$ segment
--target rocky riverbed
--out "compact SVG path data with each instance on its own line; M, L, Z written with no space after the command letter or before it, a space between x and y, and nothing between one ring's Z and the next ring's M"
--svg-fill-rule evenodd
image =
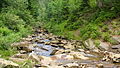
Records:
M0 62L4 67L9 65L15 67L15 68L20 67L18 64L12 62L25 62L27 60L31 60L33 64L32 67L33 68L120 68L120 41L119 36L115 37L117 36L112 37L117 41L118 41L118 45L116 45L112 46L106 43L101 41L99 48L97 48L94 44L94 42L90 39L84 42L75 40L69 40L65 38L60 36L56 36L41 28L41 29L35 31L35 33L27 37L22 39L21 42L15 43L14 42L11 46L15 48L19 51L19 53L14 55L11 57L10 58L12 64L9 63L9 62L2 59L0 59L4 61L0 61ZM8 63L10 64L7 64Z

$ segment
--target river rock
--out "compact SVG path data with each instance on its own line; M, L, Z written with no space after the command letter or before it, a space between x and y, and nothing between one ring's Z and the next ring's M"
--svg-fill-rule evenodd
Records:
M42 60L40 59L44 59L42 57L37 55L33 53L30 53L28 59L32 60L36 62L40 62Z
M75 63L69 63L65 65L65 67L72 68L79 68L79 64Z
M88 49L94 49L95 47L95 45L92 39L89 39L84 42L84 46Z
M118 45L116 45L112 46L112 49L120 49L120 44Z
M64 48L69 49L75 49L75 47L76 46L72 45L72 43L69 43L65 45Z
M49 66L46 68L65 68L63 66L51 65L53 66Z
M86 50L82 49L77 49L81 52L84 52Z
M25 50L27 52L32 52L33 50L33 46L25 46L27 47L23 47L22 50Z
M112 53L113 52L108 52L105 54L105 58L104 56L103 60L107 61L111 61L110 60L116 63L120 63L120 54Z
M90 58L86 57L82 54L78 52L74 52L69 54L71 55L75 58L73 59L81 59L86 60Z
M103 64L97 64L96 66L99 68L104 68Z
M18 51L22 54L25 54L28 53L24 50L23 50Z
M67 60L71 59L70 60L75 58L71 55L67 54L57 54L59 55L55 55L53 56L57 59Z
M60 42L56 40L52 41L50 41L50 43L55 44L59 44Z
M120 43L120 36L113 36L112 38Z
M50 45L52 43L50 42L44 42L45 45Z
M19 68L19 65L11 61L0 58L0 67L3 68L1 67L6 68Z
M110 47L109 43L103 42L101 40L99 47L101 50L108 50Z
M113 64L105 64L104 63L103 68L119 68Z
M18 58L22 58L23 59L28 58L28 55L26 54L16 54L11 57Z
M65 40L61 40L61 43L65 44L69 43Z
M22 42L16 43L11 44L11 46L16 47L22 47L29 46L30 42L26 41Z
M58 50L59 49L54 49L51 53L50 55L55 55Z
M56 65L56 62L55 62L58 58L55 56L48 57L44 56L41 56L42 58L40 62L41 64L45 66L52 65Z
M32 41L34 39L30 38L22 38L22 41Z
M54 54L61 54L65 52L65 50L61 49L60 49Z
M120 63L120 54L114 54L113 57L114 58L110 57L113 59L113 62Z
M12 60L11 61L19 63L23 63L23 62L27 61L27 59L17 58L12 57L8 59Z

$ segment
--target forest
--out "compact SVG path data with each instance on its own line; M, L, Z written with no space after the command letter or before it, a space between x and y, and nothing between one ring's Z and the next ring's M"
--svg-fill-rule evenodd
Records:
M83 42L89 39L95 40L95 43L98 48L100 43L99 39L100 40L103 40L101 41L109 43L112 45L118 43L111 37L114 36L119 36L120 34L120 1L118 0L0 0L0 54L1 56L0 57L8 59L8 56L10 56L18 52L17 51L17 50L12 47L11 46L12 43L16 42L20 42L22 37L23 38L34 33L34 29L36 29L40 27L45 29L49 32L52 33L57 36L61 36L66 38L69 40L81 40L83 44Z

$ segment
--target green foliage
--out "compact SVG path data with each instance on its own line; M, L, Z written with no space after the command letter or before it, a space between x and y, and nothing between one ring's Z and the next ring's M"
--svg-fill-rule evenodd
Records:
M13 0L5 0L6 3L7 1L7 6L11 6L17 9L26 9L28 6L28 0L15 0L17 1Z
M16 53L15 49L11 49L7 50L0 50L0 54L1 54L0 58L10 59L9 58L8 56L11 56Z
M95 40L94 43L96 46L97 47L99 47L100 43L100 40Z
M94 8L95 7L97 6L97 0L89 0L89 5Z
M5 36L9 35L12 31L10 30L6 27L0 27L0 34L1 36Z
M48 2L42 2L42 6L45 6L42 8L41 6L41 9L45 9L44 10L39 12L43 13L40 15L44 15L42 17L45 22L49 22L44 24L48 26L45 26L45 28L46 28L52 32L56 34L57 34L61 35L59 34L68 35L65 33L69 33L69 31L71 35L69 37L73 35L75 34L70 32L74 31L73 32L79 29L80 31L80 36L82 40L85 40L89 38L94 38L92 39L100 38L104 39L106 41L110 41L110 35L111 31L108 28L108 26L104 26L107 24L103 22L105 22L110 20L116 17L120 14L119 11L119 6L120 2L116 0L112 1L114 0L53 0L47 1L49 0L43 0ZM44 13L42 12L44 11Z
M111 41L110 37L111 38L110 34L108 32L104 32L102 35L102 38L106 41L110 42Z
M99 26L98 26L94 24L90 24L84 27L80 30L80 36L81 36L83 40L85 40L89 38L93 38L94 39L100 37L101 32L100 34L99 30ZM84 28L84 29L83 30L83 28Z
M32 2L32 0L18 0L14 1L16 0L0 0L0 51L1 49L0 54L3 56L1 57L10 56L11 53L12 55L12 50L13 50L10 45L11 43L20 41L20 38L24 37L31 33L33 25L34 27L39 23L35 23L36 19L35 21L33 12L37 10L31 10L34 8L30 8L28 7L33 6L32 4L31 6ZM2 51L6 51L4 52L2 54ZM31 1L31 3L29 2L30 1Z
M16 30L14 31L19 30L18 25L26 24L25 23L22 19L18 18L20 17L13 14L8 13L4 13L0 15L0 17L4 25L5 26L12 30Z
M75 30L79 28L80 28L80 24L82 23L79 22L75 22L71 23L67 23L66 27L65 25L66 29L71 30Z
M108 11L110 12L106 11L108 12L104 11L100 11L97 19L96 18L94 22L96 23L103 22L107 20L111 19L116 16L116 13L114 12Z

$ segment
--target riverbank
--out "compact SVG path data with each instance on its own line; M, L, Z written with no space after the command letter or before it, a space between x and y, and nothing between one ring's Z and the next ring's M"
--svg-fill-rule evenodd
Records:
M87 68L89 67L94 68L98 68L103 67L103 68L107 67L109 68L120 67L119 65L120 61L120 51L115 52L113 51L108 51L111 50L110 47L113 50L119 50L120 48L118 47L119 45L112 47L110 45L108 50L102 50L97 48L91 49L86 49L81 41L73 40L69 40L65 38L60 36L56 36L51 33L50 34L47 30L41 29L37 29L34 34L30 35L26 38L24 38L20 41L22 42L14 43L11 46L15 48L17 48L18 52L19 53L12 56L8 59L18 64L17 67L26 68L24 67L34 68L32 67L39 68L37 67L42 68L40 67L47 68L72 68L70 67L85 68L83 67ZM0 63L6 64L4 62L4 61ZM5 66L9 66L11 64L9 64ZM14 66L16 67L15 65L11 65L14 67ZM90 42L85 42L88 43Z

